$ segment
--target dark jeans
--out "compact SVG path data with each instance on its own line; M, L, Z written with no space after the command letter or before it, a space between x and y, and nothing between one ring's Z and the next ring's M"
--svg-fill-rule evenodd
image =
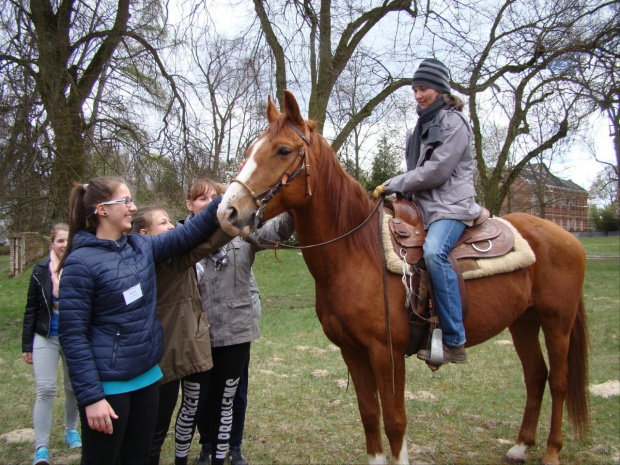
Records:
M190 375L180 380L175 380L159 385L159 410L151 450L150 465L155 465L159 464L161 449L167 435L172 417L178 398L179 386L182 391L182 402L176 417L175 426L175 461L182 463L187 457L196 426L196 415L204 403L208 389L210 376L210 370Z
M155 383L139 390L121 394L106 396L106 400L114 410L119 419L113 421L113 435L105 434L89 428L84 407L79 409L81 422L82 444L82 465L143 465L148 463L151 447L151 443L156 421L159 398L159 386Z
M244 411L239 414L241 421L240 428L235 429L233 419L236 415L235 405L237 392L241 383L242 373L247 372L250 350L250 343L229 346L212 348L214 366L212 370L208 393L204 408L199 412L197 425L200 435L200 441L203 446L210 444L212 452L212 464L217 465L223 464L225 459L229 444L240 446L243 433L243 424L245 417L245 408L247 404L247 374L245 392L243 396L243 405L238 407ZM234 437L238 444L232 442Z

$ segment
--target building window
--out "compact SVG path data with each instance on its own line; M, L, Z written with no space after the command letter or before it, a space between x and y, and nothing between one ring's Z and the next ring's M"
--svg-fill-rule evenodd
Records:
M563 220L564 219L560 218L559 223L560 227L561 227L565 226L563 224Z

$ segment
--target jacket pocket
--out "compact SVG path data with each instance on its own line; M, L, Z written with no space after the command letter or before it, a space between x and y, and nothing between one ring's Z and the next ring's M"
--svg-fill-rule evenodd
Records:
M246 296L248 297L245 297L230 299L227 301L228 307L232 309L245 307L249 307L252 305L252 301L250 296Z
M229 335L234 344L237 337L246 333L251 329L257 317L255 316L250 295L245 295L241 297L230 299L227 302L228 311L226 317L228 324Z
M115 334L112 353L111 366L112 370L115 366L116 359L117 355L117 352L121 334L119 329L118 329Z
M463 184L459 186L453 186L452 188L444 190L441 194L441 199L442 203L447 204L454 204L463 200L475 197L476 193L474 187L466 184Z

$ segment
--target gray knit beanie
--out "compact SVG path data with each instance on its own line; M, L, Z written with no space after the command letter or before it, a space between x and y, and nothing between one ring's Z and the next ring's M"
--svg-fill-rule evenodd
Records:
M422 86L431 88L441 93L450 93L450 86L449 82L450 78L450 73L448 68L443 63L436 59L432 58L427 58L421 62L418 68L415 72L412 81L412 86Z

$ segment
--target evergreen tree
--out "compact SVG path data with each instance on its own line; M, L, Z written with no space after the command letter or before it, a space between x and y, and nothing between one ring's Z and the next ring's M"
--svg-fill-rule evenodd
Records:
M378 151L374 159L371 170L370 177L366 184L366 188L371 192L380 184L393 177L403 173L401 167L402 155L401 151L395 148L390 142L386 134L384 134L379 141L378 147Z

